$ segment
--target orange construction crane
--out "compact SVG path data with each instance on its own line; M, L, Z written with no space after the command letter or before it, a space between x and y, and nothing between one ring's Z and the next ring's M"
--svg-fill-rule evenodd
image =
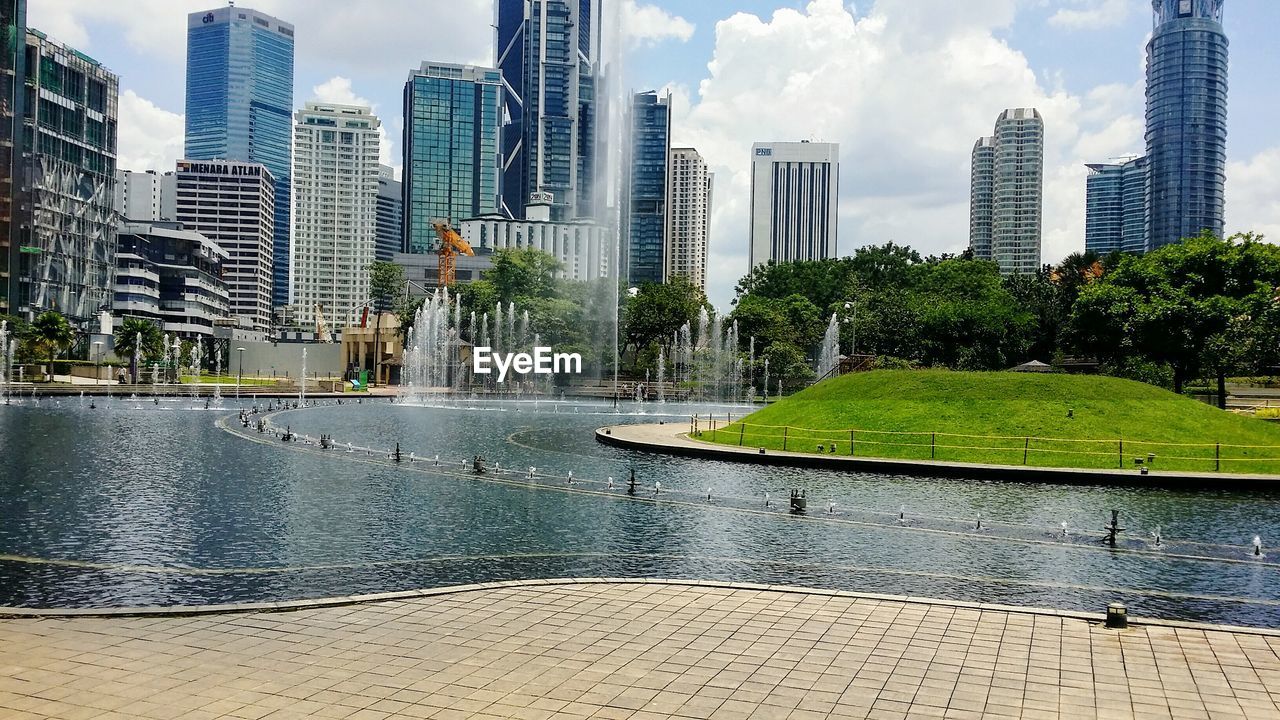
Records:
M453 286L455 282L455 255L475 256L475 251L448 223L438 221L432 224L440 241L438 269L438 287Z

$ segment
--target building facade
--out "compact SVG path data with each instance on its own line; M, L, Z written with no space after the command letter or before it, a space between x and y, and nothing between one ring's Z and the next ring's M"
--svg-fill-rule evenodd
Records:
M502 163L500 150L503 116L503 76L495 69L424 62L420 69L411 73L404 90L403 186L404 230L403 251L417 254L435 250L437 241L432 222L442 219L455 227L465 218L500 212Z
M1174 243L1208 230L1221 237L1224 227L1228 70L1228 40L1223 29L1223 0L1153 0L1154 32L1147 46L1146 139L1150 178L1149 245L1151 249Z
M629 127L629 141L626 154L623 203L622 277L632 286L647 282L661 283L664 279L668 220L668 171L670 159L671 112L670 94L660 98L655 91L635 94L630 108Z
M403 239L403 206L402 183L394 179L394 170L391 166L380 165L379 170L376 212L377 216L376 231L376 260L384 262L392 262L396 254L401 252Z
M287 302L289 288L291 152L294 70L294 26L263 13L234 5L188 14L184 158L191 160L224 160L263 164L275 180L273 303L279 306Z
M979 140L974 148L971 184L971 227L970 246L976 258L997 262L1002 273L1034 273L1040 269L1043 190L1044 124L1040 113L1032 107L1005 110L997 120L993 136Z
M525 205L550 197L553 221L598 217L604 198L597 198L596 185L604 116L596 95L603 82L601 75L601 0L496 0L496 65L503 75L505 108L509 121L502 130L503 176L503 212L511 217L525 218Z
M222 267L230 255L199 233L184 229L180 223L157 221L141 222L125 221L119 227L113 307L116 328L120 327L126 318L137 317L152 321L166 333L183 338L213 338L215 324L228 316L230 303L227 286L222 278Z
M23 155L19 174L21 205L16 211L18 252L16 301L10 308L30 317L54 309L82 326L94 319L102 308L110 306L116 244L115 190L118 77L87 55L53 41L38 31L27 29L24 61L26 97L22 104Z
M574 281L591 281L610 277L612 238L612 229L586 220L556 222L550 219L551 209L550 205L532 205L527 208L528 219L514 220L499 215L469 219L462 222L461 236L475 249L477 255L488 255L505 248L532 248L552 255L561 265L557 278Z
M380 120L364 107L309 102L295 116L293 218L290 303L295 323L304 328L315 327L318 306L329 324L339 327L356 324L370 297L369 268L376 259Z
M682 276L705 292L713 191L713 178L704 159L695 148L672 148L668 173L668 208L664 280Z
M764 263L835 258L837 251L839 160L839 145L833 143L778 142L754 144L752 150L750 264L752 268Z
M971 154L970 247L975 258L990 260L992 255L993 214L995 178L994 174L995 144L993 137L983 137L976 142Z
M0 0L0 314L16 313L21 255L18 227L20 223L17 210L20 206L18 195L22 184L17 182L24 153L22 125L25 77L25 0Z
M229 255L223 265L223 277L229 293L229 311L240 329L265 334L272 329L273 265L275 214L274 191L277 183L267 168L260 164L237 162L211 162L182 160L177 163L175 210L176 219L187 229L205 236Z
M1089 173L1087 178L1085 248L1102 254L1118 251L1139 254L1143 253L1147 245L1147 189L1149 184L1146 157L1139 157L1120 163L1087 165Z
M175 221L175 208L176 178L173 172L159 173L149 170L145 172L117 170L116 174L115 197L114 205L121 220L152 221Z

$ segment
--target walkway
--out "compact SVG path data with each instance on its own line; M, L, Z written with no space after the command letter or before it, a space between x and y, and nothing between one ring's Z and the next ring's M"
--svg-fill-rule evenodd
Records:
M1115 632L1078 617L853 596L849 594L651 583L564 581L429 592L409 598L278 612L155 617L53 617L0 619L0 716L13 720L28 718L361 718L607 718L641 720L672 718L1167 718L1272 718L1280 716L1280 636L1146 625Z
M1236 473L1203 473L1151 470L1146 476L1135 470L1109 470L1007 465L847 456L775 450L762 453L759 449L690 439L688 422L660 424L625 424L599 428L596 432L597 442L633 450L727 461L809 468L817 468L904 475L1051 483L1175 487L1227 489L1259 489L1274 490L1280 487L1280 476Z

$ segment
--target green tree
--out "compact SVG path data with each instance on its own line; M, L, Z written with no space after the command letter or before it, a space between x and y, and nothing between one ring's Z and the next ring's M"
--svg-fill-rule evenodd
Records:
M380 336L383 314L402 304L405 293L406 282L403 267L394 263L382 261L376 261L368 267L370 278L370 300L377 314L375 321L374 348L381 348ZM381 382L380 370L382 351L374 351L374 382ZM402 332L408 331L402 325Z
M64 352L74 342L75 334L70 324L64 316L56 311L49 310L42 313L32 322L29 332L29 340L32 344L34 353L37 358L52 361Z
M21 318L13 315L0 314L0 322L5 322L9 333L9 339L14 342L14 363L20 363L28 361L32 355L30 346L31 332L31 325ZM1 354L6 349L0 349Z
M702 290L683 277L676 277L665 283L641 283L636 295L627 299L622 310L623 338L623 352L632 347L637 356L655 344L665 348L669 357L672 336L683 324L695 322L701 309L712 310Z
M115 354L130 363L132 378L137 382L139 369L134 363L134 352L137 347L143 364L163 359L164 347L163 333L158 325L147 319L135 317L126 317L113 335Z
M551 255L533 248L512 249L500 249L494 256L492 268L485 277L492 284L498 295L498 300L505 304L523 298L554 298L559 290L556 274L563 266Z
M769 367L770 385L776 390L780 386L786 391L793 391L803 388L814 379L815 373L804 351L795 345L787 342L776 342L767 346L762 353L762 361L767 358ZM759 371L763 379L763 361Z

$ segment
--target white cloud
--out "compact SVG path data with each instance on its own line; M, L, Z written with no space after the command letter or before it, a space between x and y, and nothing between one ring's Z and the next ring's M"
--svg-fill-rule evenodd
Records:
M808 139L841 143L839 252L847 255L860 246L891 241L908 244L926 253L961 252L968 244L969 153L976 139L991 132L998 113L1009 107L1038 107L1046 121L1044 260L1054 261L1083 246L1085 164L1142 148L1142 85L1101 87L1083 96L1069 94L1053 78L1039 79L1025 56L997 36L1012 23L1023 0L978 0L925 7L915 0L879 0L866 15L856 16L841 0L813 0L803 10L779 9L768 20L743 12L717 23L714 55L695 95L675 87L674 143L699 148L716 174L708 290L717 306L727 306L735 283L747 270L751 142Z
M1123 23L1137 4L1129 0L1072 0L1075 7L1058 9L1048 20L1051 25L1073 30L1099 29L1116 26Z
M1280 242L1280 147L1273 147L1259 153L1249 160L1228 163L1226 194L1226 232L1230 234L1249 231L1263 233L1271 243Z
M694 25L679 16L674 16L668 12L653 5L642 5L633 0L623 0L621 19L623 32L632 46L652 46L668 40L677 40L685 43L692 37L695 29Z
M154 170L164 172L173 170L184 149L184 119L182 115L163 110L131 90L124 90L119 96L118 141L118 155L117 164L120 169L137 171Z

